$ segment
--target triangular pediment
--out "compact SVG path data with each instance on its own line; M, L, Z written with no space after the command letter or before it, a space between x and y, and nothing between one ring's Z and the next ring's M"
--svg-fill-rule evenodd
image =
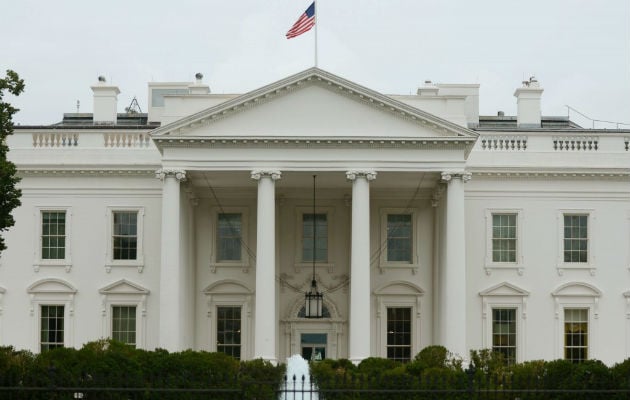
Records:
M525 290L507 282L502 282L478 293L482 296L528 296L529 292Z
M99 293L104 294L143 294L149 294L149 290L145 288L140 285L136 284L125 279L120 280L115 282L100 289L99 288Z
M384 138L445 139L474 140L478 134L466 128L319 69L312 68L307 70L159 128L152 132L152 137L161 139L170 138L284 138Z

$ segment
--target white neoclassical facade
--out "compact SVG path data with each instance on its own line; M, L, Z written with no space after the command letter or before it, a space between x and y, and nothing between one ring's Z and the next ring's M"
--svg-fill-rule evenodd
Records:
M0 343L37 352L59 346L76 346L107 336L147 349L222 351L243 359L262 358L278 362L295 353L313 358L347 358L355 362L371 356L408 360L427 345L440 344L465 357L470 349L493 348L515 361L562 358L577 360L596 358L612 364L630 356L630 131L583 129L564 117L541 116L542 87L532 78L515 91L518 116L479 116L479 85L427 84L414 95L384 95L320 69L313 68L242 95L213 94L198 75L196 82L149 83L148 113L117 113L118 88L102 80L93 86L94 112L65 114L61 123L47 126L18 126L9 141L10 154L22 178L22 206L14 211L16 225L5 234L8 248L0 257ZM305 318L304 295L310 288L313 273L323 296L323 318Z

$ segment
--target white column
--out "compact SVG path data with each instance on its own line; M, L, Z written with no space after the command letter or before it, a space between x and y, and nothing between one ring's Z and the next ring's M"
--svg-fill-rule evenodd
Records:
M349 341L349 360L357 364L371 355L371 309L370 258L370 200L369 181L375 179L376 172L368 170L351 170L346 173L348 179L353 181L352 198L352 223L350 279L350 310Z
M183 267L180 263L180 183L186 179L186 171L179 169L161 169L156 172L156 177L163 181L162 205L160 286L159 302L160 306L159 333L159 346L170 351L178 351L183 350L184 343L183 326L185 312L182 289L184 284L184 274Z
M440 296L440 342L449 350L455 354L465 358L469 357L466 341L466 294L465 217L464 183L471 179L471 174L463 171L455 172L442 172L442 180L447 183L445 223L445 233L443 270L440 275L443 279Z
M276 364L277 360L276 344L277 336L276 296L275 267L275 180L280 179L281 175L280 171L270 170L258 170L252 172L251 177L258 181L257 214L256 278L255 301L254 357L261 358Z

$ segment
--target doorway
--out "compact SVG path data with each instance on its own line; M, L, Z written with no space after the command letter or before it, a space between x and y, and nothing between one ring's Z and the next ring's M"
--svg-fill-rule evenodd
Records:
M316 361L320 361L326 358L327 338L327 333L301 333L301 351L302 357L306 360Z

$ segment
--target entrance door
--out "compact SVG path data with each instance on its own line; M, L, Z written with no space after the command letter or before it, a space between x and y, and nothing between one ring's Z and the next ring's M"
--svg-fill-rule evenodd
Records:
M322 360L326 358L327 334L323 333L302 333L301 336L301 350L302 356L305 360L318 361Z

